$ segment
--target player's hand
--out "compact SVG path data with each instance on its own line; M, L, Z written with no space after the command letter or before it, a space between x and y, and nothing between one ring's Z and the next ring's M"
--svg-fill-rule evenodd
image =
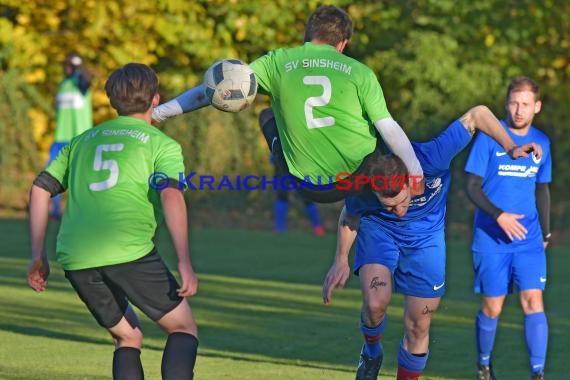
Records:
M187 297L192 296L196 294L198 290L198 279L191 266L189 262L185 261L186 262L179 262L178 268L182 283L181 287L176 291L180 297Z
M519 146L517 146L507 152L511 159L525 158L529 156L529 154L533 154L537 160L542 157L542 149L540 145L535 143L529 143Z
M28 284L31 288L37 292L42 292L46 290L50 271L49 263L46 257L42 256L42 258L34 260L30 263L28 270L27 278Z
M506 212L502 212L496 220L499 225L512 242L515 238L518 240L522 240L526 239L527 230L518 220L523 218L525 216L521 214L514 214Z
M416 178L410 179L411 192L411 196L413 197L418 196L423 194L425 190L425 177L422 177L420 181Z
M336 288L343 288L350 275L350 268L347 262L337 262L336 260L329 270L324 281L323 286L323 303L328 305L331 302L333 290Z

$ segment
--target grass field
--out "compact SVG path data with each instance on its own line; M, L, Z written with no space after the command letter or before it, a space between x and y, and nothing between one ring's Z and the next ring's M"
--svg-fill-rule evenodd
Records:
M281 380L353 379L361 343L358 321L361 294L353 277L345 290L336 292L332 305L324 306L321 301L321 283L332 259L335 241L332 234L323 238L301 233L292 233L277 236L269 232L241 230L196 229L191 231L193 261L200 278L200 293L190 300L199 326L200 345L195 378L206 380L229 379L251 380L277 378ZM29 254L27 224L26 220L0 220L1 253L0 260L0 379L109 379L113 346L105 331L99 328L66 281L58 264L52 261L52 273L47 293L36 294L26 286L25 277ZM451 241L448 250L448 291L434 320L431 336L430 357L423 379L473 379L474 357L473 318L478 308L478 299L471 291L472 272L467 241ZM570 281L568 275L570 264L570 247L555 247L549 251L549 278L546 300L550 329L550 341L546 372L549 380L569 379L568 343L570 339ZM522 328L522 317L516 296L512 296L507 304L501 319L494 357L495 370L500 379L529 379L527 357ZM389 310L389 325L383 337L385 356L381 379L394 378L397 350L402 334L402 298L396 295ZM161 352L165 339L162 333L143 316L145 339L142 357L147 379L159 379ZM171 267L175 263L167 233L161 229L157 244ZM53 248L57 224L51 224L48 245Z

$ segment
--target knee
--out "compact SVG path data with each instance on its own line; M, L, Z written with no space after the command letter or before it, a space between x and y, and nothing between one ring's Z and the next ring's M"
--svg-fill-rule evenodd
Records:
M143 335L142 331L138 328L133 328L132 330L126 331L120 335L112 334L115 339L117 347L134 347L139 349L142 347Z
M528 296L523 296L521 299L521 307L524 313L524 314L528 314L540 312L544 311L543 301L541 296L530 295Z
M407 320L405 323L405 331L408 341L412 343L420 341L424 339L429 335L430 321L424 319L420 320Z
M367 326L375 326L379 324L385 316L387 309L387 304L378 300L371 300L366 303L363 309L363 319Z
M482 308L483 313L488 317L492 319L496 319L497 318L501 315L502 311L502 305L494 304L490 305L488 304L484 304Z

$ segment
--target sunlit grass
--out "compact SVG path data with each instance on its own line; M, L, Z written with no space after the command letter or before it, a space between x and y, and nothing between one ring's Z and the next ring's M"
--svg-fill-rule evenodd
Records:
M297 380L328 379L352 379L362 341L358 326L360 295L357 279L351 278L345 289L336 291L331 306L322 305L321 283L332 260L335 242L333 236L318 238L300 233L279 236L259 231L203 229L191 231L193 260L200 279L199 293L190 302L199 326L200 344L195 378L208 380L227 379L252 380L273 378ZM6 248L0 259L0 379L109 379L113 348L111 339L95 322L69 285L57 263L52 261L52 271L48 291L37 295L26 286L25 277L29 253L26 221L0 221L0 236ZM472 272L467 242L458 241L449 244L448 265L448 290L434 319L430 340L430 357L424 379L473 379L474 358L473 321L480 300L471 292ZM549 288L546 297L551 335L547 371L549 379L563 379L570 370L570 364L565 358L570 326L570 306L564 300L569 292L566 270L570 260L567 248L555 248L550 254ZM522 329L522 316L515 294L508 302L501 320L494 361L502 379L528 379L527 361ZM394 295L389 311L389 323L383 338L385 357L381 378L394 378L398 345L402 335L402 296ZM159 379L162 349L165 339L164 334L142 315L145 338L142 358L147 379ZM175 261L166 232L160 231L158 245L170 267L175 268ZM50 225L49 242L53 244L56 226Z

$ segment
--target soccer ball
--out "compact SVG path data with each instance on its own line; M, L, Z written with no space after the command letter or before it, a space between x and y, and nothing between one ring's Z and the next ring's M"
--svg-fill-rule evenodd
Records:
M204 80L205 94L211 105L222 111L229 112L238 112L243 110L249 106L253 101L257 93L257 82L253 71L250 66L238 59L224 59L213 64L205 73Z

